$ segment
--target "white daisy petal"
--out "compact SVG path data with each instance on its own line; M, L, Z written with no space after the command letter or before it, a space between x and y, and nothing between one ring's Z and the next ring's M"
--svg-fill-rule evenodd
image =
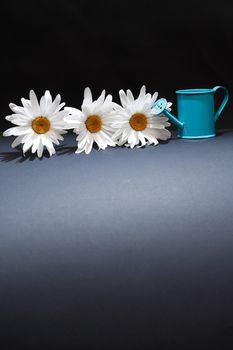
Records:
M126 95L124 91L122 90L120 90L119 93L121 103L124 108L128 105L128 100Z
M160 139L165 141L171 137L171 135L170 131L169 131L166 129L157 130L159 129L153 129L153 135L158 139Z
M78 114L78 115L83 112L79 111L81 110L71 107L65 107L64 110L66 110L70 113L68 114L74 115Z
M108 94L110 95L107 95L104 102L103 103L103 107L111 107L112 108L113 107L112 100L112 95Z
M23 148L23 153L25 153L31 148L33 141L30 139L24 143Z
M128 139L128 143L131 144L133 141L134 143L135 133L136 133L135 130L131 129Z
M39 158L41 158L43 153L43 146L42 141L40 138L37 150L37 154Z
M31 131L28 127L22 126L17 126L19 127L14 127L10 128L3 132L3 136L17 136L22 135Z
M46 114L46 110L47 104L45 96L43 95L41 98L40 102L40 106L41 114L44 115Z
M87 105L92 103L93 99L92 101L92 95L91 91L89 87L86 87L84 91L84 99L83 104L87 104Z
M23 137L23 135L17 137L16 138L11 145L12 148L14 148L18 146L22 141Z
M127 93L128 102L132 104L134 103L134 97L131 91L131 89L130 91L128 88Z
M9 106L11 110L15 113L22 114L26 116L29 116L30 115L28 111L29 110L27 110L23 107L18 106L12 103L10 103Z
M44 97L45 96L46 105L50 105L52 102L52 97L50 93L50 91L46 90L45 93Z
M85 116L86 117L87 117L92 114L92 109L93 109L91 105L82 105L82 111Z
M38 135L34 141L32 147L32 153L35 153L37 151L40 141L40 136Z
M145 97L146 91L146 89L145 85L143 86L142 87L139 94L138 99L138 101L143 101Z
M112 132L109 136L108 134L105 130L105 133L104 131L100 131L99 133L102 138L106 141L106 144L114 147L115 145L115 143L112 138Z
M151 99L151 103L154 104L158 97L158 92L155 92L152 97Z
M103 138L104 137L101 137L99 133L95 133L97 134L94 134L94 139L97 144L98 145L100 149L105 149L107 146L107 144Z
M86 149L82 148L77 148L78 149L74 152L77 154L83 153L82 152Z
M21 101L23 106L25 110L28 110L26 111L30 113L32 112L32 108L31 101L27 99L23 98L21 98Z
M143 132L138 132L138 137L140 141L142 146L145 146L146 144L145 138L144 137L142 133Z
M144 132L143 130L143 135L149 142L149 144L152 144L157 145L158 143L158 141L156 137L152 135L151 134L149 131L150 130L145 130Z
M29 95L30 97L31 105L31 109L33 113L35 116L39 116L40 114L40 107L38 101L38 100L34 91L32 90L31 90Z
M15 121L19 122L21 121L26 123L30 121L32 119L28 116L23 114L19 114L15 113L16 114L9 115L4 118L8 121L10 121L15 124L16 124Z
M56 109L55 112L56 113L62 109L65 105L67 103L64 102L60 104L59 104Z
M43 146L45 146L46 147L48 151L50 156L52 156L55 151L53 144L49 138L43 137L41 138Z
M33 131L30 131L30 132L24 135L22 141L22 143L26 143L27 142L31 139L32 139L34 134Z
M46 112L46 116L55 114L57 112L59 104L60 104L61 98L60 94L58 94L52 103L47 106Z
M86 132L84 136L78 143L80 148L83 148L87 142L88 140L88 132Z
M86 152L86 154L90 154L91 151L93 146L93 138L92 140L91 138L90 143L86 144L85 154Z
M96 99L97 104L101 105L102 104L103 104L105 99L105 95L106 91L104 89L101 94L97 100Z
M63 111L60 111L53 115L49 118L51 122L52 121L63 121L63 123L66 117L67 117L69 112L65 110L61 110Z

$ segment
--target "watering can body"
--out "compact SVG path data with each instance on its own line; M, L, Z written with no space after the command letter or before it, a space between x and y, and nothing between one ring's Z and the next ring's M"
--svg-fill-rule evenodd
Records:
M217 86L212 89L196 89L176 90L177 100L178 118L174 117L166 108L163 112L170 120L173 123L178 127L178 136L181 138L195 139L215 137L215 123L220 115L228 100L229 95L226 88L221 86ZM215 113L214 96L215 92L220 89L224 89L224 98L220 106Z

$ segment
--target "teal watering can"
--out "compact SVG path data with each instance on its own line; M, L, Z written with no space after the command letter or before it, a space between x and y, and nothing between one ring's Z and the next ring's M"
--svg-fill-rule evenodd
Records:
M191 139L209 138L215 136L215 123L225 106L229 98L229 94L226 88L222 86L217 86L212 89L193 89L177 90L178 118L174 116L166 109L167 105L166 99L162 98L157 100L153 107L154 114L156 115L163 114L168 117L171 122L179 129L178 137L182 138ZM224 97L220 106L216 112L214 110L214 94L218 89L223 89L224 93Z

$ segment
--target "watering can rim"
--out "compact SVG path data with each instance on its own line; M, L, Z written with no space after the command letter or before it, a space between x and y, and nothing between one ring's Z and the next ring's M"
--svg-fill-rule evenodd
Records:
M213 89L205 88L197 88L193 89L186 89L176 90L176 94L200 94L209 93L213 93L214 91Z

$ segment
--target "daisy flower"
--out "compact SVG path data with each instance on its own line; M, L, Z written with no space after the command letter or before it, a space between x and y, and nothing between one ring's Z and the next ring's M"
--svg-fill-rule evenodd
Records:
M154 116L153 106L158 96L157 91L152 95L146 92L146 87L143 86L137 99L135 99L131 91L128 89L126 94L122 89L119 93L122 106L115 104L115 119L112 123L112 127L115 129L115 133L113 134L113 138L119 146L124 144L129 147L133 148L137 145L144 146L147 144L151 144L158 145L158 139L165 140L171 137L171 133L165 128L171 124L167 122L168 118L162 115ZM172 103L168 103L166 108L169 110Z
M42 96L39 103L33 90L30 91L29 100L22 98L21 101L23 106L18 106L12 103L9 106L14 113L4 118L17 126L7 129L3 134L3 136L17 136L11 146L14 148L21 143L23 144L23 152L24 154L31 148L32 153L37 152L38 157L41 157L45 146L48 151L50 156L55 153L53 143L57 145L59 144L59 140L63 140L63 136L67 131L64 130L66 126L64 119L68 114L66 110L61 110L65 103L60 104L61 96L58 94L53 102L50 92L48 91Z
M74 131L78 135L76 139L77 141L77 149L75 153L80 153L84 151L87 155L91 152L94 142L98 145L99 149L104 149L108 146L115 146L115 143L112 139L112 134L114 130L111 126L112 118L114 114L113 104L111 95L107 95L105 99L105 89L101 94L97 100L93 101L91 90L87 87L84 91L84 98L83 103L80 110L75 108L66 107L65 110L69 111L70 115L66 117L66 121Z

